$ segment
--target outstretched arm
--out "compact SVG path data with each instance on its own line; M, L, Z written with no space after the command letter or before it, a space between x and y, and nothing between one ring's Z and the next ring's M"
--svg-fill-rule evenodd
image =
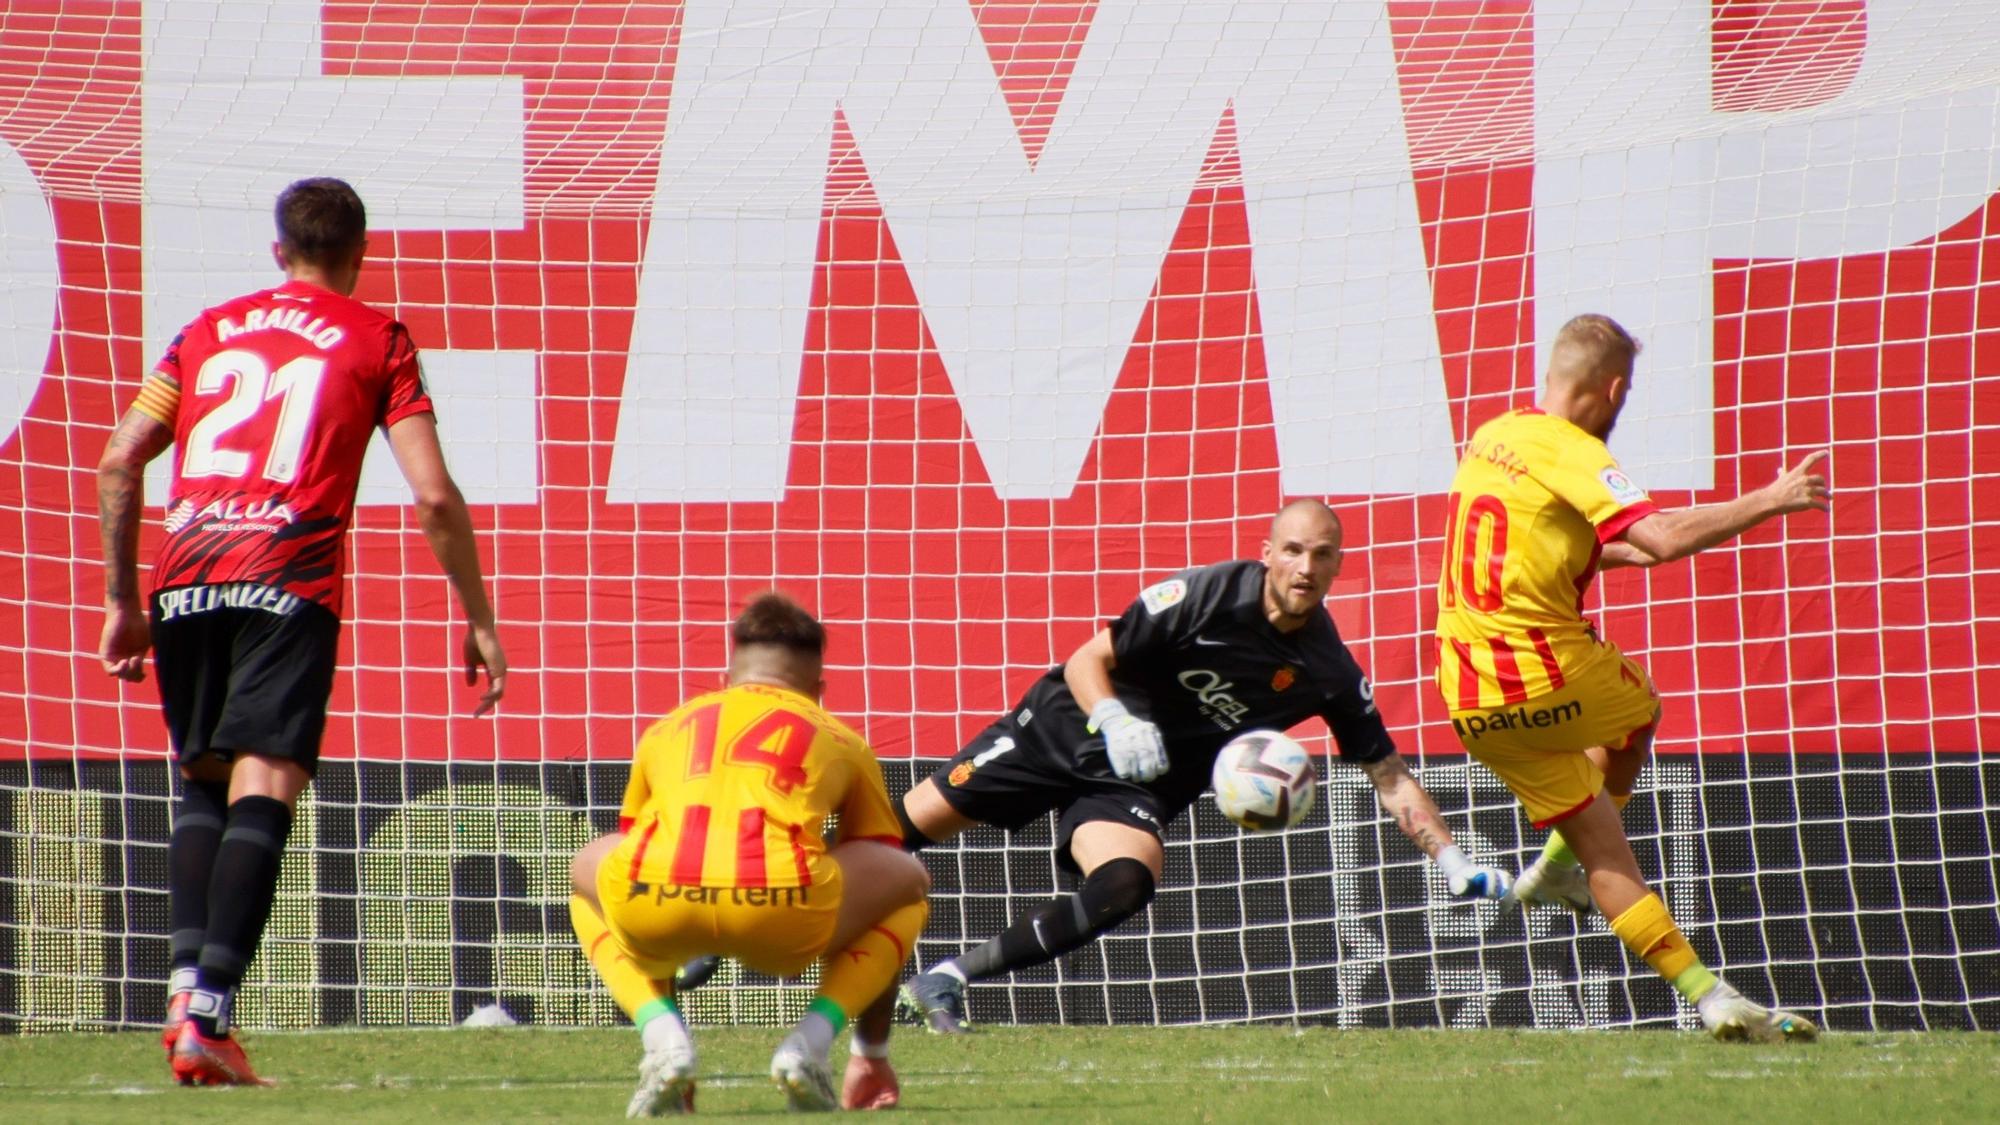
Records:
M388 440L401 471L411 487L420 525L434 556L449 579L470 624L463 648L467 684L476 684L478 669L485 668L489 682L473 713L478 716L492 709L504 693L507 664L495 627L493 611L486 595L474 532L463 496L445 466L433 416L427 412L406 416L389 427Z
M1825 476L1813 470L1829 456L1824 450L1813 453L1769 484L1730 501L1653 514L1634 523L1622 533L1625 543L1635 550L1614 552L1608 544L1600 566L1649 566L1685 558L1723 542L1772 517L1814 508L1826 512L1830 507L1830 494Z
M1502 897L1511 886L1511 876L1497 868L1473 864L1456 845L1435 803L1408 768L1399 754L1389 753L1385 758L1361 765L1376 788L1378 800L1405 835L1443 870L1453 895L1492 898Z
M138 409L130 409L110 437L97 469L101 544L104 556L106 618L100 641L100 658L106 674L133 682L144 680L144 658L150 646L150 630L140 596L137 563L140 518L144 503L144 467L172 442L173 429Z

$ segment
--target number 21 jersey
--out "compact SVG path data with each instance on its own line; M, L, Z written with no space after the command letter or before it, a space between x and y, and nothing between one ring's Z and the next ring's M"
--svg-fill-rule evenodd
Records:
M210 308L185 327L156 367L181 389L174 429L173 479L165 522L167 536L154 570L154 589L244 581L275 587L340 613L346 540L368 441L373 430L433 409L421 377L415 348L402 324L358 301L298 280Z

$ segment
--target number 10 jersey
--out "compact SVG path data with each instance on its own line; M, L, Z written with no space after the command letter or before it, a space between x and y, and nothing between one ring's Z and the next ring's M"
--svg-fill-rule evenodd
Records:
M1603 441L1566 420L1535 409L1509 411L1478 428L1468 445L1449 494L1443 560L1437 591L1438 689L1454 712L1512 705L1558 689L1603 654L1583 611L1583 600L1595 575L1602 546L1657 509L1647 494L1625 476Z

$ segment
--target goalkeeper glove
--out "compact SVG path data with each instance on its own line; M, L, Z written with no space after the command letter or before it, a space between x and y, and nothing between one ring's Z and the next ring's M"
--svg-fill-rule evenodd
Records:
M1500 868L1476 864L1469 860L1457 845L1448 845L1439 851L1435 860L1446 877L1450 892L1456 897L1495 899L1503 898L1512 887L1513 877Z
M1152 781L1166 772L1169 764L1160 731L1154 723L1132 715L1120 701L1112 697L1100 701L1092 710L1088 726L1090 733L1102 733L1112 770L1119 778L1144 783Z

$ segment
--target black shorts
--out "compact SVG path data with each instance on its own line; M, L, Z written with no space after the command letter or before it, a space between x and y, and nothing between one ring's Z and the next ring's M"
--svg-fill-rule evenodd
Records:
M316 770L336 665L340 619L324 606L252 584L231 583L155 592L151 608L152 636L159 690L177 762L184 766L209 753L230 761L239 753L255 753L299 763L310 772Z
M942 796L953 809L973 821L1015 831L1053 810L1057 810L1056 857L1064 870L1078 871L1069 844L1078 825L1107 820L1163 836L1165 825L1192 803L1194 793L1186 799L1119 778L1110 769L1102 738L1080 733L1072 745L1047 746L1041 737L1027 737L1015 720L1018 708L985 729L931 776Z

